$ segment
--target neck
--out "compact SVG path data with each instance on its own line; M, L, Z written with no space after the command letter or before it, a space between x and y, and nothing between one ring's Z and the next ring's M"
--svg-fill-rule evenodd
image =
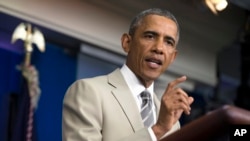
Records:
M142 84L142 86L143 84L145 88L147 88L151 86L153 82L154 81L148 81L143 79L138 76L136 77L139 79Z

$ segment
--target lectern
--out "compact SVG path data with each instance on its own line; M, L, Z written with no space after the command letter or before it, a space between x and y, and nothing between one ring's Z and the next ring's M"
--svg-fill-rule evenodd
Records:
M229 132L230 126L237 125L250 125L250 111L234 106L230 105L229 105L225 105L215 110L210 112L203 116L191 122L184 125L181 129L166 137L159 141L209 141Z

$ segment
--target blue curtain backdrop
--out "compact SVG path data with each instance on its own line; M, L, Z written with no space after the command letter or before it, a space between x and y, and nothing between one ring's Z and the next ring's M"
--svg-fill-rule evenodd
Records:
M8 130L9 130L8 126L9 126L9 116L10 110L9 106L11 102L11 94L18 94L20 90L20 75L21 75L19 71L18 72L15 66L21 62L22 55L15 52L11 52L8 50L0 48L0 63L1 67L0 72L0 114L1 118L0 123L0 131L1 135L0 137L0 141L7 141L9 135Z
M62 116L62 104L63 98L67 88L76 78L76 56L71 56L65 53L63 49L55 45L47 44L45 53L42 53L37 50L33 53L33 60L36 65L37 69L39 70L40 78L41 97L40 98L38 108L36 112L36 117L38 130L38 135L39 141L62 141L62 131L61 127L62 121L61 122Z
M39 72L40 85L41 91L41 96L39 101L38 108L35 112L35 126L37 133L37 137L38 141L62 141L61 135L62 103L65 92L67 88L76 78L76 56L72 56L65 53L61 47L51 44L46 44L46 51L43 53L39 52L35 47L32 56L32 64L36 67ZM0 72L0 111L1 115L0 126L0 141L7 141L8 137L8 121L10 120L8 116L10 111L9 106L11 102L10 94L19 94L20 90L21 78L21 73L16 70L16 65L22 63L23 55L14 51L3 49L3 47L0 47L0 63L1 67Z

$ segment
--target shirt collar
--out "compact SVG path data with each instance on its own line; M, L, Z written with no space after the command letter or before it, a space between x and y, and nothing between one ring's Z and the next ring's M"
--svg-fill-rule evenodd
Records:
M143 91L146 89L149 91L152 96L153 96L154 90L154 82L147 88L144 87L140 81L132 71L130 70L126 64L124 64L121 69L121 72L126 82L130 89L133 94L133 95L137 96Z

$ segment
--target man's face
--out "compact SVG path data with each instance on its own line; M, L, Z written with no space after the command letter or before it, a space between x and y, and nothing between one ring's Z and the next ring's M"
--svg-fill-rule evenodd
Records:
M177 27L175 23L171 20L165 17L156 15L149 15L145 17L140 26L136 29L135 33L132 37L128 34L124 34L122 38L122 45L124 49L127 54L127 60L126 64L136 75L146 87L147 87L165 71L175 58L177 53L176 49L177 39Z

